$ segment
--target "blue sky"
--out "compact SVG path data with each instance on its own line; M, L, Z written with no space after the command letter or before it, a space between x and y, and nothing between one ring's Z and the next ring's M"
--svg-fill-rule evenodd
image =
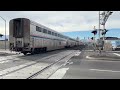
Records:
M92 35L91 30L87 30L89 31L78 31L66 32L62 32L62 34L63 34L70 37L75 38L79 37L80 39L84 39L84 36L87 40L89 36L89 38L93 37L93 33ZM115 37L116 37L120 38L120 28L115 28L117 29L113 28L115 29L109 29L109 30L106 34L107 37L112 37L110 36ZM0 41L2 39L3 41L4 37L4 35L1 39L0 37ZM96 36L98 39L98 34ZM7 37L8 39L8 36Z
M84 39L85 36L86 40L89 36L89 38L93 37L93 33L92 35L91 30L87 30L89 31L83 31L69 32L65 32L62 34L69 36L73 38L79 37L80 39ZM115 28L117 29L109 29L109 30L106 34L107 37L116 37L120 38L120 28ZM96 36L98 39L98 32Z

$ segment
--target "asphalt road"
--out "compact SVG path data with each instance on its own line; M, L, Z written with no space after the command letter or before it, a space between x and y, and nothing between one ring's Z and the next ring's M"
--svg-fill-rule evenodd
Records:
M91 53L93 52L83 51L81 51L81 54L79 56L75 56L70 59L68 64L65 66L59 69L53 76L53 77L50 78L53 79L120 79L120 63L119 59L118 61L111 60L113 61L109 60L99 60L95 59L97 60L87 59L86 56L87 56ZM60 76L59 73L60 75L62 71L65 74L60 77L57 77L57 75Z

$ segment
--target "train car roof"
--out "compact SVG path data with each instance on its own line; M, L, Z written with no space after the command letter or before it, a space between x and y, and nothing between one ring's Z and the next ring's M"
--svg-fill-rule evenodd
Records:
M61 33L54 30L50 28L45 26L45 25L40 24L34 21L30 20L31 22L39 26L41 26L45 28L54 32L62 35L64 36L66 35L64 35ZM68 36L66 36L66 37L67 37Z
M57 33L62 35L67 38L72 40L77 41L77 40L64 35L61 33L49 28L45 26L34 21L30 20L32 22L38 25L39 27L39 25L45 28Z

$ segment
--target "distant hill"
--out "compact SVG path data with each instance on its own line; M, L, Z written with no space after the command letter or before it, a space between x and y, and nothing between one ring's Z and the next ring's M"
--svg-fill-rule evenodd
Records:
M66 32L62 32L62 34L63 34L70 37L75 38L79 37L80 39L84 39L84 36L87 40L89 36L89 38L93 37L93 34L90 32L93 30L87 30L85 31L78 31ZM107 29L109 30L106 35L108 37L116 37L120 38L120 28L116 28L112 29ZM0 36L0 40L4 40L5 38L5 36L1 37ZM9 35L7 35L6 38L9 39ZM97 37L98 39L98 34L96 35Z

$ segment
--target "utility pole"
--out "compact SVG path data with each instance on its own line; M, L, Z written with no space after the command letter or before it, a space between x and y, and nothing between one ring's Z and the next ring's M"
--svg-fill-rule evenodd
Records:
M100 39L100 10L99 12L99 41Z
M102 15L101 20L101 25L103 25L102 36L103 34L103 42L105 42L105 35L108 30L105 29L105 25L109 17L113 12L109 11L103 11L101 15ZM103 47L104 49L104 44Z
M105 41L105 34L107 33L103 34L103 41ZM103 32L105 29L105 23L103 26Z

